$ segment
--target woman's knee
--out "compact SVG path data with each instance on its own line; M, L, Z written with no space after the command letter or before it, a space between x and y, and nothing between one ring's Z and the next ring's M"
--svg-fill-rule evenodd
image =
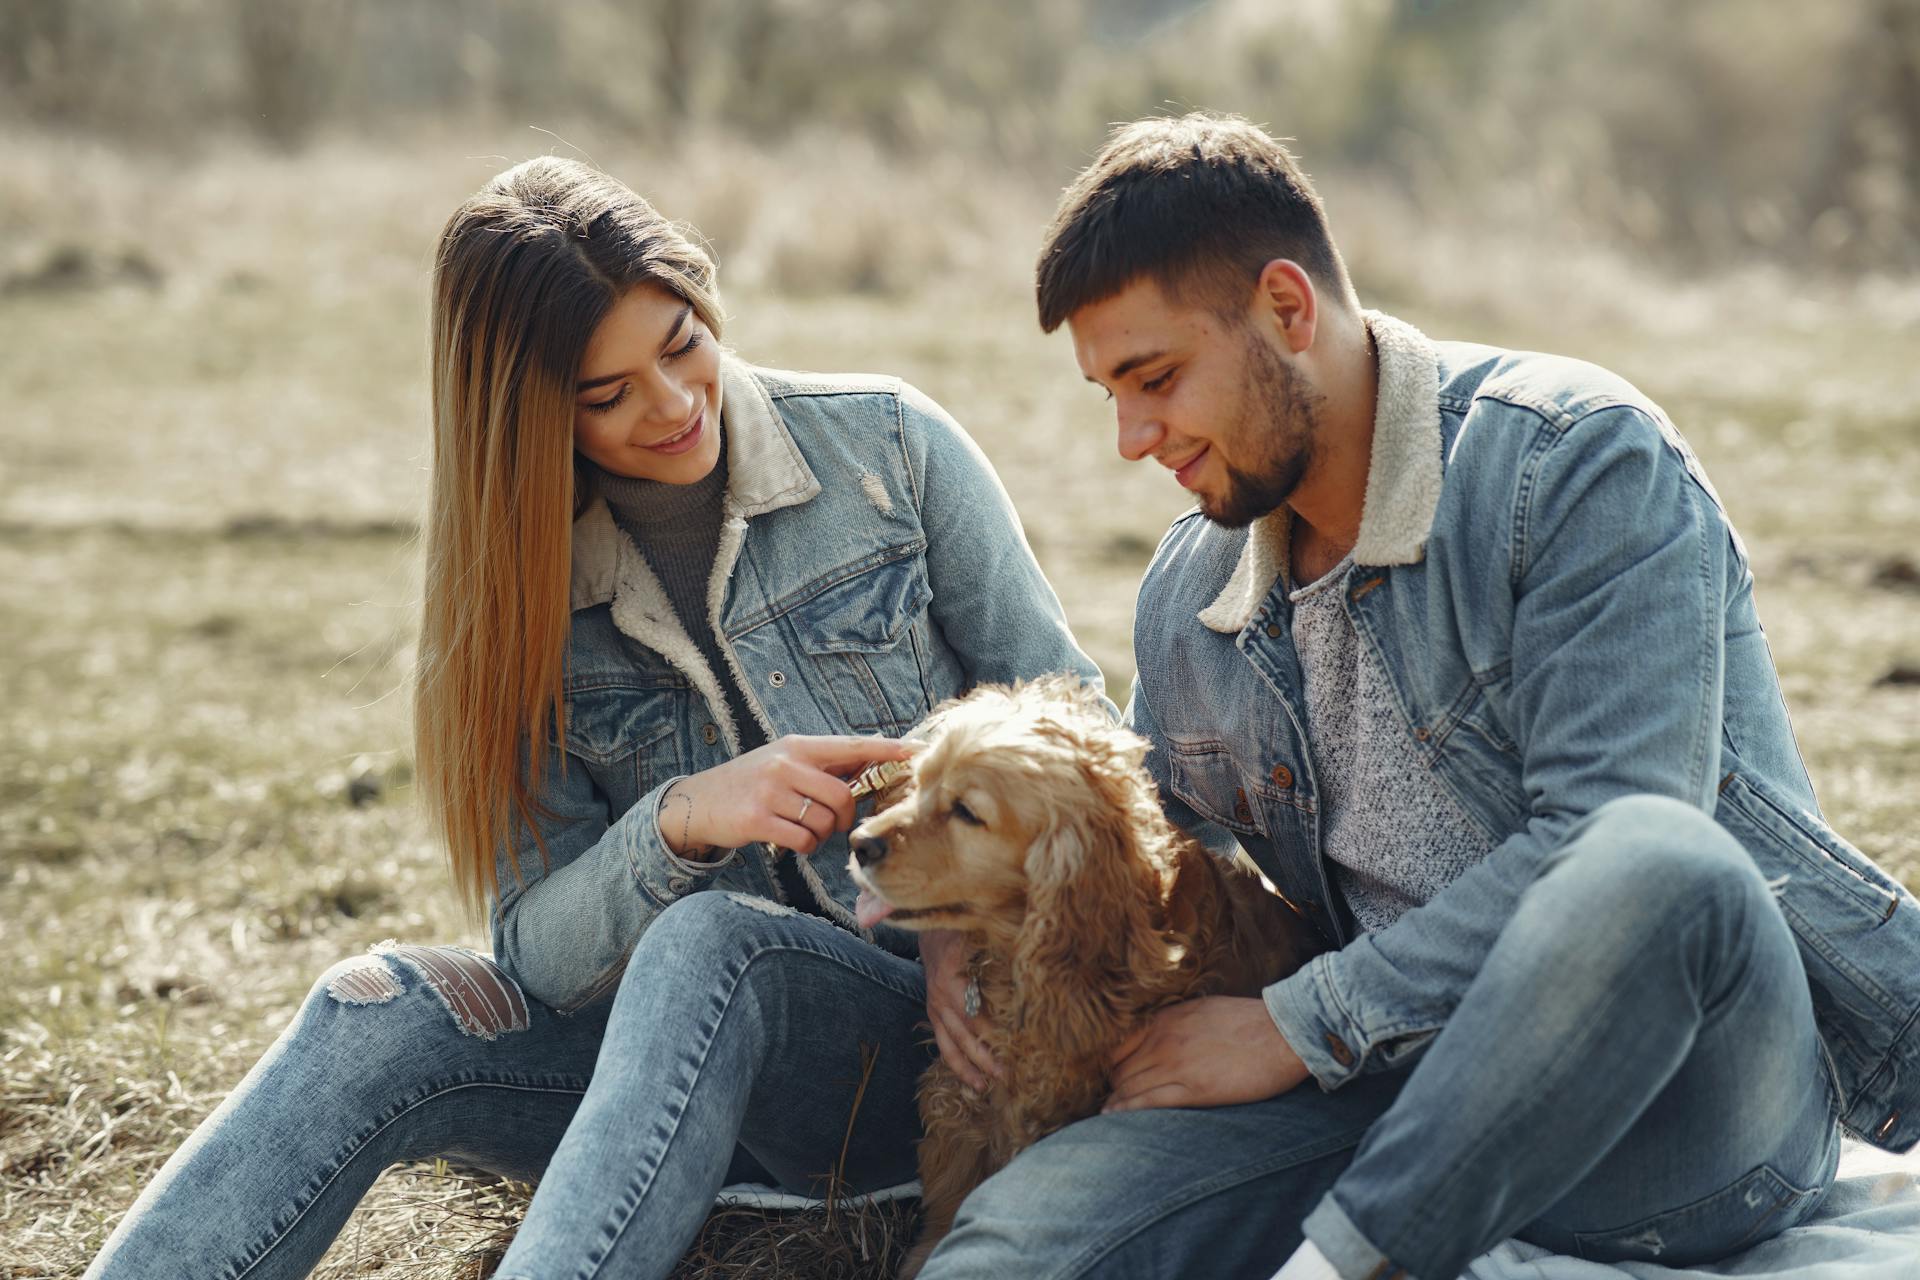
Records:
M289 1036L294 1051L320 1059L341 1080L360 1081L384 1094L405 1093L429 1074L449 1072L468 1049L525 1032L531 1019L528 1002L516 983L491 961L463 948L388 943L330 966L315 982Z
M627 969L627 981L645 981L677 975L696 976L723 971L753 958L775 941L799 914L794 909L760 897L728 891L712 890L693 893L670 904L656 917L641 938Z

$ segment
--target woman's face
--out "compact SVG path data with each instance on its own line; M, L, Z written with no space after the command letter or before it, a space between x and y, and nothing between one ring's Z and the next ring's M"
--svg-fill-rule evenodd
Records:
M606 471L622 476L688 485L706 477L715 466L720 446L721 399L719 350L711 332L681 297L651 284L635 286L618 300L595 329L583 357L574 410L575 449Z

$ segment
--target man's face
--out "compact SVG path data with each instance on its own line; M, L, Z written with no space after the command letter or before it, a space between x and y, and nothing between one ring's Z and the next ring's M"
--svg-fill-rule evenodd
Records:
M1172 470L1180 484L1194 494L1204 516L1227 527L1241 527L1280 506L1296 488L1312 460L1320 396L1275 344L1253 307L1238 324L1204 307L1181 306L1169 301L1156 283L1143 278L1110 299L1081 308L1067 320L1082 374L1108 391L1116 407L1118 452L1131 462L1150 457Z

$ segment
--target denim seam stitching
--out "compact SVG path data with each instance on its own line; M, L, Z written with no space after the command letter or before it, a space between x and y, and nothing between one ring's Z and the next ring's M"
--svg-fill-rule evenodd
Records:
M1182 1193L1159 1201L1118 1224L1104 1237L1097 1237L1051 1274L1054 1280L1070 1280L1148 1227L1174 1213L1240 1185L1279 1170L1303 1163L1357 1144L1365 1136L1363 1129L1357 1134L1325 1139L1318 1143L1227 1172L1186 1188Z
M1449 1182L1459 1177L1462 1171L1476 1160L1484 1150L1488 1149L1498 1135L1494 1127L1490 1127L1457 1158L1448 1165L1440 1181ZM1564 1043L1547 1070L1550 1074L1578 1050L1584 1050L1587 1038L1576 1036ZM1415 1230L1422 1235L1429 1235L1436 1223L1432 1212L1409 1206L1408 1211ZM1617 984L1608 994L1608 999L1585 1024L1590 1029L1603 1023L1605 1015L1619 1002L1621 996ZM1684 926L1688 933L1696 933L1701 923L1697 916ZM1507 1119L1514 1114L1510 1110Z
M1711 785L1719 758L1718 735L1714 721L1722 715L1722 700L1702 696L1696 723L1689 780L1695 795L1712 796ZM1716 614L1712 577L1712 539L1708 533L1706 515L1701 511L1689 474L1682 490L1694 515L1689 530L1697 539L1698 581L1702 616L1712 620ZM1710 673L1718 666L1724 686L1726 661L1723 635L1716 626L1701 627L1699 641L1703 672Z
M585 1086L578 1089L550 1086L533 1086L482 1079L442 1086L406 1106L355 1143L345 1159L341 1161L300 1208L286 1228L265 1241L259 1252L240 1270L232 1273L233 1280L243 1280L294 1231L331 1184L339 1178L379 1135L416 1109L449 1094L471 1088L500 1088L529 1093L585 1093Z
M639 1204L662 1168L681 1129L692 1094L697 1088L722 1024L748 974L761 959L776 952L793 951L813 956L859 973L866 972L834 953L791 940L784 940L758 948L741 963L720 1003L719 1017L702 1048L686 1098L673 1117L672 1126L649 1173L608 1244L605 1252L579 1275L585 1280L601 1276L606 1262L633 1221ZM910 1001L916 997L913 992L900 990L877 975L869 975Z
M913 500L916 516L924 528L924 501L919 481L914 472L911 451L908 444L905 420L905 395L895 395L893 400L895 436L900 450L904 468Z
M836 567L797 587L743 619L732 620L737 630L729 629L727 639L734 642L769 623L784 617L828 591L863 574L923 553L928 549L923 534L903 543L872 552L861 558Z

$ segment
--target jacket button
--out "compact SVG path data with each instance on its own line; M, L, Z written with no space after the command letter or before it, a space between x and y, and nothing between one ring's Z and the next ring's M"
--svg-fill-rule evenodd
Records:
M1244 824L1250 824L1252 819L1252 811L1244 789L1236 789L1236 802L1234 812L1236 820Z
M1350 1068L1354 1062L1354 1055L1351 1049L1338 1037L1331 1033L1327 1033L1325 1039L1331 1054L1342 1068Z
M685 876L677 875L669 878L668 883L668 890L674 894L679 895L687 893L692 888L692 879Z
M771 686L777 688L783 687L787 683L787 678L783 672L776 670L769 675L768 681Z
M1265 633L1268 638L1278 639L1282 633L1282 629L1278 624L1270 623L1265 627Z
M1429 740L1431 736L1429 729L1424 727L1417 727L1413 732L1413 737L1420 742L1425 742Z
M1270 776L1271 780L1276 787L1284 790L1292 787L1294 778L1290 769L1283 764L1277 764L1271 769Z
M716 724L708 723L701 730L702 739L706 744L711 745L717 742L719 735Z

